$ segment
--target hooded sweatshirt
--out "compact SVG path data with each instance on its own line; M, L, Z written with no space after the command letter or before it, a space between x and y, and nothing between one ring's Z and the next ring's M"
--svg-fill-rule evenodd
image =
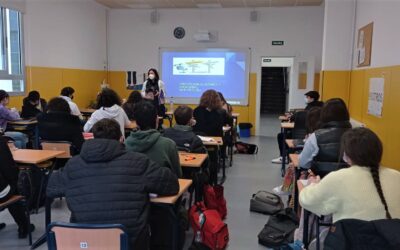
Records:
M135 240L146 224L148 220L149 208L149 193L155 193L161 195L173 195L179 192L179 186L177 178L170 170L161 167L142 154L126 151L124 145L115 140L101 139L87 140L83 145L80 155L76 156L69 160L63 170L55 172L51 175L47 189L47 196L51 198L65 196L68 206L72 213L71 222L95 224L108 224L113 223L122 224L126 227L131 240L131 245L134 245Z
M170 139L161 136L161 135L158 131L154 129L149 129L151 130L131 132L130 136L126 139L125 144L128 150L132 150L132 151L146 154L150 159L158 163L160 166L169 168L174 173L179 177L183 176L182 175L182 171L179 160L179 157L175 142Z
M121 132L123 136L125 127L129 125L130 121L127 116L124 110L119 106L115 104L111 107L102 107L94 112L91 116L87 122L84 127L84 131L89 133L91 129L95 123L104 118L107 118L116 120L120 126Z

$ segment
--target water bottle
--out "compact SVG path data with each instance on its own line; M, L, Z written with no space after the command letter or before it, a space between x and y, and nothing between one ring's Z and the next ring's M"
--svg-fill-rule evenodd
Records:
M174 106L173 97L170 97L169 105L170 103L169 111L172 112L173 112Z

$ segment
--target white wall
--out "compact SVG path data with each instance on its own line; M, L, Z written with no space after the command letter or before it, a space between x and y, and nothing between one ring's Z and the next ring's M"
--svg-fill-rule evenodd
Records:
M368 67L379 67L400 65L400 33L399 29L400 21L400 0L357 0L356 27L356 32L354 38L357 42L358 29L366 25L371 22L374 22L371 61L371 65ZM356 68L357 62L356 56L353 61L353 67ZM354 48L355 50L357 45L355 41Z
M90 0L76 1L70 0L66 1L52 0L30 0L26 2L26 10L24 16L25 60L26 66L36 66L103 70L106 62L106 8Z
M355 0L325 0L324 28L322 58L322 70L351 70L351 65L353 42L352 40L354 27Z
M251 72L258 72L261 64L261 56L311 56L316 58L316 71L320 71L321 59L323 23L323 7L293 7L291 8L269 8L259 9L260 22L254 23L250 21L250 9L183 9L159 10L160 16L160 21L157 25L150 22L150 10L110 10L109 22L110 70L123 70L134 69L139 72L144 72L150 67L158 66L158 47L218 47L251 48ZM193 34L200 29L214 30L218 31L218 41L214 43L198 43L194 41ZM179 41L173 37L173 29L178 26L183 26L186 31L186 37ZM271 40L285 40L285 46L271 46Z

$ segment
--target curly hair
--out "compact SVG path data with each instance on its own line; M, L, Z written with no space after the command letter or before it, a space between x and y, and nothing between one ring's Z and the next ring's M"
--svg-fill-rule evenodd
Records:
M121 100L119 96L114 90L108 88L104 88L98 96L97 99L97 109L99 109L102 107L111 107L116 104L116 105L121 106L122 101Z
M214 90L210 89L211 90L206 90L202 95L201 97L199 106L207 108L211 110L215 110L221 108L222 106L222 102L220 97L218 93Z

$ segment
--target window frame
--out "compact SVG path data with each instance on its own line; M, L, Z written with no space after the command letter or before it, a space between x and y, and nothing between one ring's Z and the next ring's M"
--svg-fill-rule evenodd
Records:
M23 91L10 91L7 93L11 96L24 96L26 93L26 85L27 87L26 81L25 56L24 37L24 33L23 16L22 12L11 8L5 8L7 7L0 6L0 10L3 18L3 27L1 28L3 33L3 43L4 47L0 48L0 53L5 52L3 60L5 66L4 70L0 69L0 80L18 80L22 81L23 87ZM8 58L8 52L11 45L8 41L8 28L9 26L6 13L7 9L9 10L18 12L19 20L19 38L20 56L20 60L21 74L10 74L9 72L11 65L9 65ZM11 48L10 51L11 54Z

